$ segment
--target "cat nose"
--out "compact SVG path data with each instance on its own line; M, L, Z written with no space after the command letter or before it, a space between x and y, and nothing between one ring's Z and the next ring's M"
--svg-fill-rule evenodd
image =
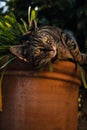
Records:
M54 51L54 49L52 48L49 48L45 50L49 51Z
M55 51L56 50L55 47L51 47L50 46L49 51Z
M51 46L46 46L46 50L51 51L55 51L55 47Z

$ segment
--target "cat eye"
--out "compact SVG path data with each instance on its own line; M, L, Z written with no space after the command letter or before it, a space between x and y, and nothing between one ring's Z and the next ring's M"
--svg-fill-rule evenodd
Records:
M35 51L35 54L39 54L41 51L42 50L38 49Z

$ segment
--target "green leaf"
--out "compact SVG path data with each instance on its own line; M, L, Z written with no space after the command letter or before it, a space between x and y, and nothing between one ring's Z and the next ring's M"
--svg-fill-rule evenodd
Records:
M86 79L82 68L79 64L80 72L83 84L85 89L87 89L87 84Z
M0 67L0 70L4 68L12 61L17 57L13 57L11 58Z
M36 20L37 14L36 16L36 11L34 10L32 10L31 15L31 20Z
M35 10L33 9L32 11L30 6L29 5L28 12L28 18L29 26L31 26L31 24L32 20L36 20L37 14Z
M48 62L49 66L50 72L53 72L53 67L51 62Z
M31 20L31 6L29 6L28 11L28 22L30 26Z
M4 59L7 55L2 55L4 56L0 56L0 60Z
M25 32L22 27L18 22L17 24L16 24L18 28L21 32L23 35Z
M21 20L23 23L25 30L26 31L28 31L27 24L21 17Z

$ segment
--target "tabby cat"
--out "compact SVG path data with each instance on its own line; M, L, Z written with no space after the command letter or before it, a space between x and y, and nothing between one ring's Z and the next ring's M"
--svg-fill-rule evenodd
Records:
M62 60L66 60L70 59L75 62L81 64L87 63L87 56L84 54L80 52L78 45L72 33L65 30L64 31L57 27L47 26L45 26L41 28L32 29L25 33L21 38L19 44L20 42L20 45L16 45L11 47L10 50L14 55L23 60L32 64L34 68L38 69L50 61L54 62L55 61Z

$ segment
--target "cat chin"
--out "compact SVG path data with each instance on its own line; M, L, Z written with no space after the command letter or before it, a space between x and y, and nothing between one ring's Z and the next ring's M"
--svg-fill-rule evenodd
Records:
M51 52L53 56L52 58L56 56L57 51L56 50L56 46L54 45L52 46L53 50L52 52Z
M52 50L51 52L50 50L49 56L51 59L55 57L56 55L56 50Z

